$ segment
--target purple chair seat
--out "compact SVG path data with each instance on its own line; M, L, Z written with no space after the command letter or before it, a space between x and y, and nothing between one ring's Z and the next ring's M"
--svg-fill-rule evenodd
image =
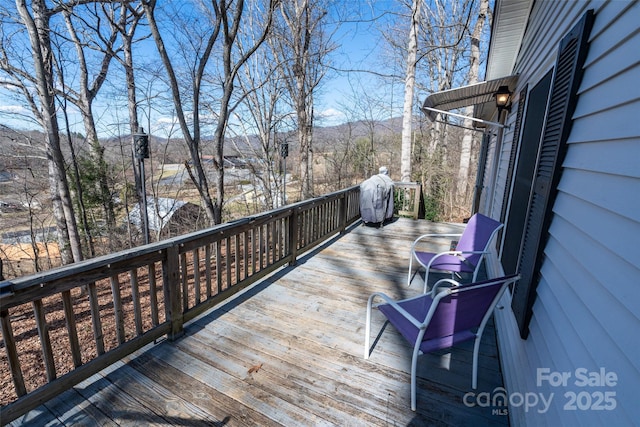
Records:
M462 330L464 331L450 333L443 336L435 336L429 339L424 339L420 345L420 350L424 353L451 347L456 344L476 338L475 333L469 330ZM395 328L399 331L408 342L415 343L418 338L420 330L389 304L379 305L378 308ZM399 304L401 306L411 314L426 317L431 301L425 304L420 300L410 300Z
M416 251L414 254L417 260L423 265L430 265L430 269L460 273L473 273L475 269L475 266L468 263L461 262L461 258L455 255L431 253L427 252L420 252ZM437 255L437 259L433 260Z

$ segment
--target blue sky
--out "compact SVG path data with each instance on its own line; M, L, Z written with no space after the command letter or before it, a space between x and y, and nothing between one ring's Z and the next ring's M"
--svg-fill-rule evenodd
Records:
M327 118L319 120L322 123L333 124L345 121L350 116L345 110L345 105L353 104L353 96L365 94L377 98L388 106L387 111L388 116L401 114L403 86L398 83L390 87L385 87L379 77L369 71L382 74L389 74L393 71L384 61L382 54L385 49L380 31L393 17L392 12L397 11L400 6L399 2L375 0L371 2L361 0L350 3L359 6L358 10L354 9L333 35L333 40L338 47L331 57L333 66L340 71L336 71L327 76L318 102L320 114ZM395 93L391 96L391 90Z
M330 25L328 29L337 48L331 55L331 63L335 69L325 77L321 90L315 98L316 103L315 110L317 117L316 124L323 126L337 124L356 117L348 111L354 103L354 97L361 97L363 93L386 106L378 112L384 118L400 114L403 87L399 82L393 86L393 97L390 93L390 87L381 84L380 78L365 71L372 70L385 74L391 71L382 64L379 54L383 51L380 31L380 27L393 16L387 12L400 7L399 2L384 0L355 0L345 3L337 3L330 16L336 21L341 21L336 30ZM3 124L18 128L33 128L38 126L31 124L19 115L8 115L3 113L14 113L30 115L17 101L10 99L0 86L0 118ZM127 113L125 108L121 111L116 112L118 117L112 120L106 118L114 115L113 104L105 111L104 103L96 102L94 112L100 127L100 117L104 117L108 121L126 122ZM77 131L84 133L79 114L72 111L70 115ZM108 130L102 129L101 134L108 133L113 134L115 129ZM104 86L105 97L107 90L115 90Z

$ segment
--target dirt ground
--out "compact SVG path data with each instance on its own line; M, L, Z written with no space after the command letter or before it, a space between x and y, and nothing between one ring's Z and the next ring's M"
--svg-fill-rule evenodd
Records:
M6 279L34 274L36 271L35 259L37 250L37 257L40 270L44 271L61 265L61 261L58 244L53 242L43 243L37 242L34 246L26 243L6 244L0 244L0 257L3 261L3 274Z

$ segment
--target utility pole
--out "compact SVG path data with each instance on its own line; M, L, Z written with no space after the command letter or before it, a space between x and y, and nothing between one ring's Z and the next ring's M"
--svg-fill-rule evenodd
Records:
M137 161L137 166L140 178L140 185L141 187L138 192L142 197L140 208L141 213L142 227L145 239L145 244L149 244L150 240L147 205L146 187L145 180L145 176L144 159L149 157L148 135L144 133L144 129L140 126L137 132L133 136L133 142L134 156Z
M283 141L280 145L280 154L283 160L283 182L282 189L283 187L282 204L283 206L286 205L286 159L288 156L288 143Z

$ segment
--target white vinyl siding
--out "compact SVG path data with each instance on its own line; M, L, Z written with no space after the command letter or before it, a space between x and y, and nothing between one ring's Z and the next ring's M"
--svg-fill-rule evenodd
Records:
M506 178L509 165L509 159L513 143L514 130L516 121L516 114L510 114L505 124L510 127L504 131L503 143L500 149L500 157L498 163L498 178L496 182L494 196L489 211L489 216L499 220L501 213L503 200L505 192ZM514 99L513 102L512 111L516 111L518 99ZM514 92L513 96L517 96L517 92Z
M535 3L515 70L520 76L516 92L526 85L534 86L554 64L559 42L586 10L595 9L595 20L590 39L590 46L571 132L546 246L528 340L522 340L508 303L496 313L505 384L509 393L520 392L555 393L552 407L546 415L519 407L509 408L512 425L635 425L640 418L638 399L640 379L640 250L640 75L640 30L638 24L640 2L545 2ZM574 372L578 367L597 372L602 367L617 374L619 383L611 389L536 386L537 368ZM616 393L617 408L613 411L565 410L566 398L563 393L568 390L589 392L611 390ZM502 163L507 161L511 142L503 144ZM498 182L504 181L506 163L499 166ZM496 198L490 211L499 212L502 201Z

